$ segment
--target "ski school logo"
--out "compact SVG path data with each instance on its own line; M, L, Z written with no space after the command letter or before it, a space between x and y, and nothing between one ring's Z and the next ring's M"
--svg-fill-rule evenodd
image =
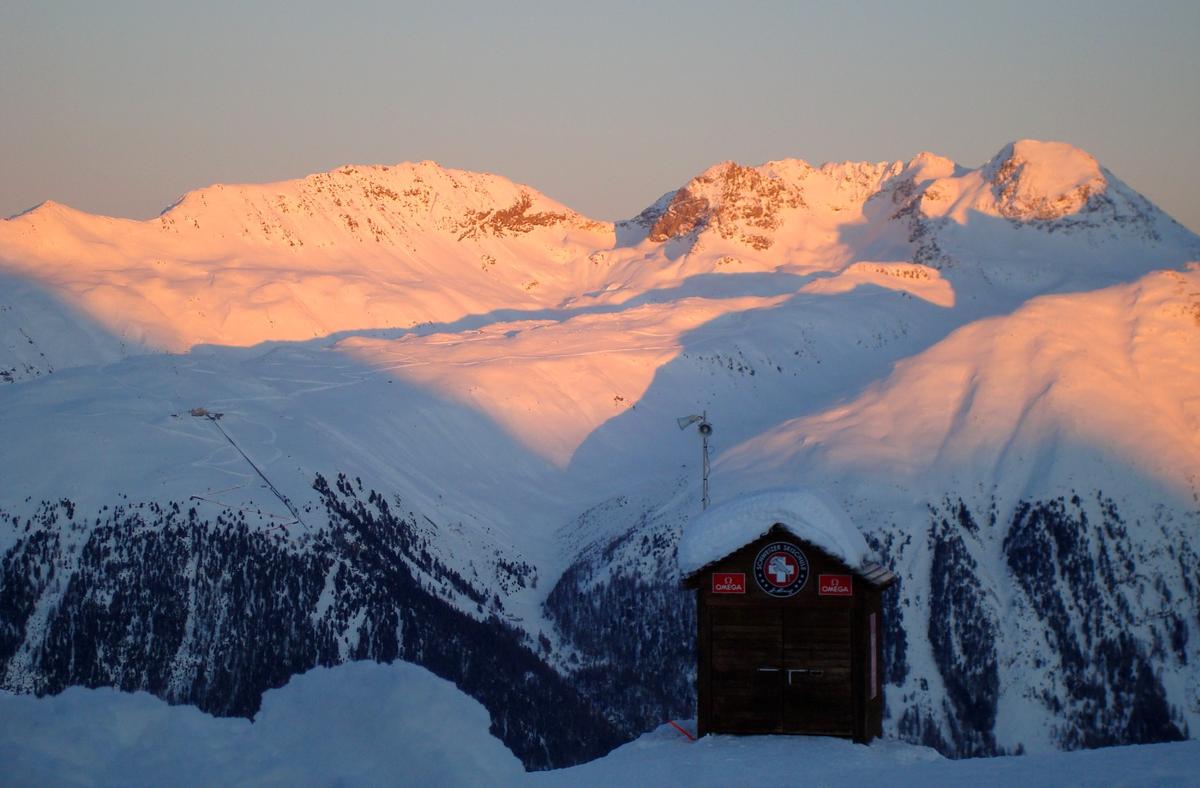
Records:
M766 545L757 555L754 562L754 574L759 587L768 595L779 598L791 597L803 589L809 577L809 564L804 554L794 545L784 542L777 542Z

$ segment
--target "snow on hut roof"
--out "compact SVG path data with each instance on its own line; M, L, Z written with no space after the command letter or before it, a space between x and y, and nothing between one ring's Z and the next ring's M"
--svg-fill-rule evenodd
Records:
M864 538L832 496L821 491L787 489L764 491L740 497L709 509L685 528L678 547L677 562L682 575L686 577L734 552L765 534L774 524L779 524L795 537L810 543L842 561L851 568L860 568L866 564L870 551Z

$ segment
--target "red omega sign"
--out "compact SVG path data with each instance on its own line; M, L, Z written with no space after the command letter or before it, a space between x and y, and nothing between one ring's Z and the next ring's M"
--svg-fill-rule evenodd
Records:
M746 588L745 573L712 573L712 592L718 594L746 594Z
M824 596L853 596L852 575L827 575L823 574L819 576L819 595Z

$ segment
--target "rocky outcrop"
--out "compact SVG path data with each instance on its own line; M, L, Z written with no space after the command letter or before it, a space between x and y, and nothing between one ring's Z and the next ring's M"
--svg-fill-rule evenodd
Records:
M738 240L755 249L766 250L773 244L772 232L781 226L784 211L804 206L804 200L799 187L760 168L747 167L731 162L726 162L710 169L695 178L676 193L665 210L650 229L649 240L659 242L681 237L711 226L722 238Z

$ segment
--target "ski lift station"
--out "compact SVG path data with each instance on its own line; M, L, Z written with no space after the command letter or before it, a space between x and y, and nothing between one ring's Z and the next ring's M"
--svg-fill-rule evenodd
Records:
M679 546L678 560L685 587L695 589L697 604L697 701L698 733L779 733L839 736L864 743L881 734L883 707L882 678L882 592L897 579L888 569L869 561L869 550L862 535L830 497L814 492L772 491L741 498L706 511L686 528Z

